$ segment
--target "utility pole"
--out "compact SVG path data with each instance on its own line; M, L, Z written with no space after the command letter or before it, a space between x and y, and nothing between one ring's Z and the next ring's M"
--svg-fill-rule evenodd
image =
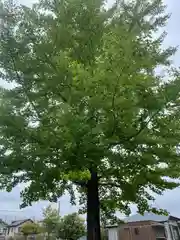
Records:
M60 216L60 200L58 200L58 213Z

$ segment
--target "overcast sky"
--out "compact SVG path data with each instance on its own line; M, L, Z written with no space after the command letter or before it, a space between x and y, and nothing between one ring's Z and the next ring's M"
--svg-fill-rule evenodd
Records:
M31 207L26 208L26 209L21 211L19 210L20 196L20 190L23 188L19 186L14 189L11 193L0 192L0 218L2 217L8 220L10 215L13 219L17 218L17 219L25 217L30 217L41 218L42 208L49 204L46 202L40 202L35 204ZM180 7L180 0L165 0L165 2L168 6L168 12L172 13L171 19L169 21L167 28L168 35L165 42L165 46L170 45L177 46L180 42L180 31L178 31L178 26L180 22L180 13L179 15ZM158 197L157 198L154 206L167 209L171 214L175 216L180 217L180 190L178 187L176 190L170 191L165 192L164 196ZM60 201L61 207L61 214L63 215L74 211L77 209L69 204L69 200L68 196L63 196ZM176 65L180 65L180 52L179 50L174 59ZM19 0L18 2L29 5L35 2L35 0ZM134 212L136 210L133 208Z

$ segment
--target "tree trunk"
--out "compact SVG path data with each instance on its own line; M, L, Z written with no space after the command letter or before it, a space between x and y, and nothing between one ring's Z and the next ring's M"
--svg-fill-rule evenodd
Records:
M98 177L96 172L95 171L91 171L91 178L88 182L87 185L87 240L99 240L101 239L100 228L100 206L98 188Z
M26 234L24 234L24 239L27 240L28 239L28 235Z

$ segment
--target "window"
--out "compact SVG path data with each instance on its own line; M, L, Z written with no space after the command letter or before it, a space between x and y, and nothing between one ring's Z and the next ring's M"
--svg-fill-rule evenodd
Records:
M154 231L156 236L156 239L166 239L165 231L165 227L162 225L155 225L157 226L153 226Z
M136 228L134 230L135 235L139 235L139 230L140 229Z

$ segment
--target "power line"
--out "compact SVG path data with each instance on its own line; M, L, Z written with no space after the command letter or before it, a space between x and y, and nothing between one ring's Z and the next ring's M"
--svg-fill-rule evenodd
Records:
M11 212L23 212L23 210L18 209L14 210L4 209L0 209L0 211Z

